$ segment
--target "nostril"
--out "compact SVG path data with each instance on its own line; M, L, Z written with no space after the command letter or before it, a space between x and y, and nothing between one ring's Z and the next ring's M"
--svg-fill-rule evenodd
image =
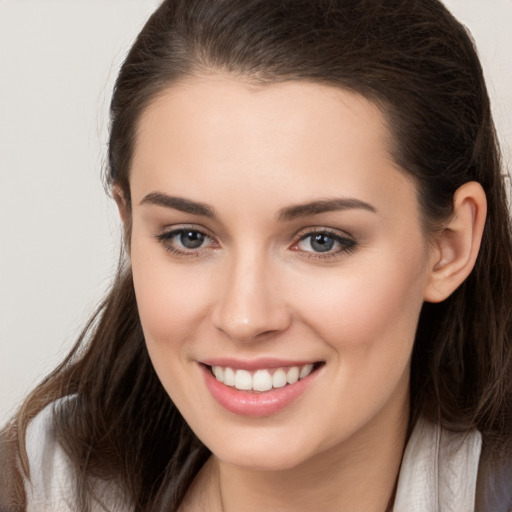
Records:
M237 321L233 319L226 319L223 321L214 322L215 327L231 340L242 342L264 341L271 337L284 331L289 326L289 322L285 321L276 321L267 317L262 321L257 318L245 319L241 321Z

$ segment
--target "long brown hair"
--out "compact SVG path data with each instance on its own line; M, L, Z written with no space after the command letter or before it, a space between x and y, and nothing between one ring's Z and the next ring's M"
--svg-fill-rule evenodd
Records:
M411 424L421 413L451 429L462 431L478 428L485 438L497 443L510 435L512 420L512 312L509 304L512 287L512 251L511 228L499 153L482 70L468 31L436 0L166 0L148 20L125 60L116 83L111 108L107 183L119 186L130 201L130 166L140 113L165 89L181 78L218 71L262 83L307 80L355 91L377 104L385 114L394 142L391 153L402 170L415 178L426 228L433 229L451 214L454 191L465 182L478 181L484 189L488 200L488 215L481 248L474 270L465 282L443 303L424 305L417 330L411 370ZM137 510L175 510L209 453L189 428L158 381L147 353L137 310L129 265L122 259L113 287L65 361L29 396L3 436L19 440L21 459L25 470L24 437L28 422L46 405L65 395L75 397L54 413L57 438L76 467L78 496L84 511L90 497L89 481L94 477L117 481Z

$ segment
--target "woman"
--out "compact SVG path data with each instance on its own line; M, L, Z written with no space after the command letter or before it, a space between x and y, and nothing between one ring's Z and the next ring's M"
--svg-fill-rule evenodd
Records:
M3 434L4 508L8 510L256 510L493 510L512 510L510 463L511 401L510 291L512 283L510 221L489 103L478 59L465 29L436 1L357 1L166 0L145 25L121 69L112 100L108 179L124 225L126 253L112 290L66 360L32 394Z

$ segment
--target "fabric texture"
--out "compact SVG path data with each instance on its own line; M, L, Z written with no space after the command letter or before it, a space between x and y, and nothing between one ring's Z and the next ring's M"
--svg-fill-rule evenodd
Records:
M475 497L478 471L482 442L480 433L476 431L467 434L453 433L422 419L416 424L405 450L400 473L393 512L423 512L427 511L448 512L473 512L475 508Z
M414 429L405 450L399 477L393 512L475 512L475 496L482 441L480 433L476 431L465 434L452 433L421 418ZM25 480L27 503L27 512L73 512L77 511L73 475L73 469L68 458L54 437L52 427L52 405L45 408L30 424L27 433L27 450L30 466L30 480ZM95 493L104 505L93 504L92 511L128 512L132 508L123 500L119 489L109 482L96 482Z
M67 399L63 399L49 405L44 409L31 421L27 430L26 445L30 471L30 480L25 479L26 504L26 512L81 512L76 502L76 495L74 477L75 472L68 457L54 436L52 419L54 408ZM123 498L122 493L116 485L110 482L96 480L92 482L95 499L91 500L91 512L127 512L133 510Z

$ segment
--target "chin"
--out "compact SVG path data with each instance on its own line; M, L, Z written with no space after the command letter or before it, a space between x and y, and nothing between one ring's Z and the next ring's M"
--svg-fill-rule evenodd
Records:
M282 451L279 453L268 453L260 451L257 453L253 452L247 453L227 453L222 456L218 456L214 454L219 460L230 465L245 469L251 471L274 472L291 470L301 465L305 460L302 453L287 453Z
M316 451L312 447L308 447L308 443L298 438L294 439L289 434L285 435L266 435L262 432L251 431L241 436L228 435L222 443L214 442L209 444L205 443L218 460L224 463L253 471L285 471L298 467L312 457Z

